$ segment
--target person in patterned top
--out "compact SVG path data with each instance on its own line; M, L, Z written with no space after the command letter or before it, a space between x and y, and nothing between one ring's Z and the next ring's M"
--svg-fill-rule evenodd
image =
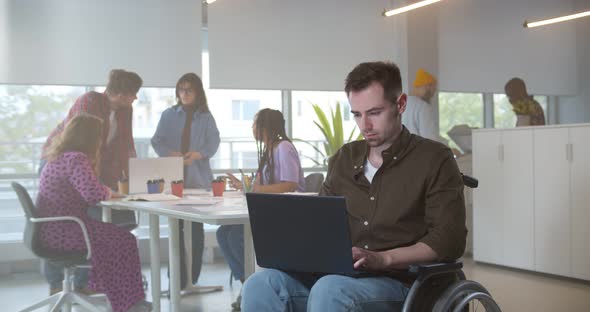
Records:
M114 69L110 73L108 82L104 93L92 91L86 93L79 97L69 111L66 117L50 134L43 148L39 171L41 173L47 160L47 152L56 137L60 135L71 120L81 114L90 114L102 120L104 130L101 135L101 150L100 169L97 173L99 180L105 185L112 189L117 189L117 181L123 177L128 177L128 159L136 156L132 130L132 105L143 82L138 74L120 69ZM63 276L63 266L43 261L42 270L50 286L50 294L61 291ZM126 226L136 223L134 213L130 211L113 211L112 219L115 224ZM84 269L78 269L75 274L74 284L76 289L83 292L87 291L85 287L88 271ZM93 218L100 219L101 215L101 208L91 207L87 211Z
M545 125L545 119L544 112L541 106L533 97L528 95L524 81L519 78L512 78L505 84L505 92L510 102L517 117L516 127L523 126L534 126Z
M139 254L135 235L113 224L91 219L86 210L99 202L114 197L118 197L118 193L113 193L109 187L101 183L96 175L100 167L103 121L93 115L82 113L71 119L66 125L60 135L54 137L46 152L47 162L40 178L39 191L36 202L37 210L40 217L72 216L81 219L87 229L91 250L89 282L89 289L106 294L114 312L135 311L149 311L152 305L146 301L143 289ZM85 252L87 248L80 226L72 221L45 222L40 227L41 243L46 249L62 251L78 251Z

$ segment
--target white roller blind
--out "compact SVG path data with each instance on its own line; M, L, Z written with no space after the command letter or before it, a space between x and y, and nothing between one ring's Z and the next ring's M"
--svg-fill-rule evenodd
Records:
M530 94L564 95L577 93L577 75L575 22L569 22L531 29L521 27L525 19L535 20L569 14L573 11L571 0L494 0L456 0L440 2L439 31L439 85L441 90L455 91L492 92L504 93L503 86L511 77L521 77L526 81Z
M217 1L208 7L209 44L211 88L264 89L329 90L342 90L346 74L357 64L364 61L383 60L398 61L397 37L395 33L394 20L381 17L382 11L389 2L384 0L324 0L320 1L304 0L242 0L238 1Z
M183 73L192 72L201 73L201 1L193 0L123 0L2 0L7 18L3 23L7 32L8 50L4 54L9 61L0 65L9 69L0 72L0 83L27 84L105 85L110 69L121 68L137 72L144 79L144 86L163 87L174 86L177 80Z

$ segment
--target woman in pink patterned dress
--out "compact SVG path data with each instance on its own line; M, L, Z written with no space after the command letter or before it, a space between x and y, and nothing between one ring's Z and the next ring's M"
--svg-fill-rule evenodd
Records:
M88 114L81 114L70 121L63 132L52 144L48 152L48 162L41 174L37 205L38 213L41 217L72 216L80 218L84 223L88 231L92 253L90 261L92 266L89 275L89 286L92 290L106 294L114 312L137 311L148 311L151 305L146 302L142 286L140 263L136 239L132 234L111 224L93 220L87 214L86 209L112 196L110 189L100 183L96 175L100 157L100 147L102 136L102 120ZM41 236L43 245L51 249L67 251L85 251L86 247L80 226L73 222L61 221L41 224Z

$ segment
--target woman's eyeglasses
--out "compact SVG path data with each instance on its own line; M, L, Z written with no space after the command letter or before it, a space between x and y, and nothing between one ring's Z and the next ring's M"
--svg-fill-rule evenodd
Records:
M190 88L179 88L178 91L179 94L185 93L186 94L190 94L194 93L194 89Z

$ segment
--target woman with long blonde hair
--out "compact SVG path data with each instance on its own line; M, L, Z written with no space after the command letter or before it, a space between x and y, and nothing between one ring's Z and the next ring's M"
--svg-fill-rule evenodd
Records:
M67 123L63 132L53 141L46 154L48 162L41 173L37 205L38 212L41 217L74 216L81 219L87 228L92 251L90 277L88 285L91 290L98 292L105 293L114 312L135 311L149 311L150 305L145 299L142 284L138 250L135 236L113 224L101 222L90 218L86 211L88 207L93 206L101 201L109 199L114 195L109 188L101 183L97 177L98 168L100 161L100 150L102 139L103 123L101 119L88 114L80 114ZM41 227L41 243L46 248L58 251L86 251L86 246L80 226L73 222L61 221L44 223Z
M97 175L99 171L100 157L100 148L102 144L102 138L103 124L102 120L92 115L84 113L71 120L66 127L66 131L56 137L55 141L50 146L46 153L47 161L55 161L67 151L77 151L86 155L91 163L94 173Z

